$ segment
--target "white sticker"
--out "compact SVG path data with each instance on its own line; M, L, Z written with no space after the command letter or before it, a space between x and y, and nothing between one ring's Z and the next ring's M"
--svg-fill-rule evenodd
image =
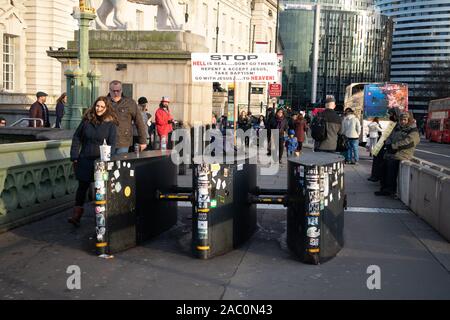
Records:
M324 185L324 196L327 197L329 193L329 177L330 176L326 175L324 177L323 187Z
M312 190L319 190L320 188L319 184L317 183L308 183L307 185L307 189Z
M131 163L128 163L127 165L127 169L128 167L130 170L131 166Z
M198 229L208 229L208 222L206 221L198 221Z
M104 188L105 184L105 182L101 180L96 180L95 183L95 188L97 189Z
M226 187L226 183L224 180L222 183L222 189L225 189Z
M127 167L127 163L125 162L122 163L122 164L125 169Z
M101 236L105 235L106 231L107 230L103 227L96 227L96 233L97 235L101 235Z
M217 182L213 177L211 180L213 184L216 184Z
M218 173L218 171L213 171L212 173L212 177L216 177Z
M334 194L330 193L330 198L329 196L330 202L333 202L333 195Z
M239 171L243 170L243 164L239 164L238 166L237 164L237 170Z
M107 165L107 169L108 171L112 170L114 163L112 162L108 162Z
M219 190L220 190L221 186L222 180L219 178L216 185L216 189Z
M200 203L210 202L210 199L209 195L205 194L199 194L198 201Z
M317 217L308 217L308 225L311 226L318 226L319 224L319 218Z
M324 204L326 206L328 206L328 199L325 199Z
M118 168L119 170L121 167L121 162L120 161L116 161L116 165Z
M320 235L320 230L316 227L311 227L307 229L307 236L311 238L318 238Z
M94 180L97 181L103 181L103 176L102 172L98 171L96 173L95 171Z
M130 170L130 177L134 177L134 170Z
M97 214L96 217L96 223L97 227L105 227L106 223L105 218L103 214Z
M338 200L341 200L341 194L339 190L338 195Z
M118 194L122 189L120 182L116 182L118 183L115 185L115 190Z
M114 172L114 176L117 180L120 176L120 174L119 170L115 170Z

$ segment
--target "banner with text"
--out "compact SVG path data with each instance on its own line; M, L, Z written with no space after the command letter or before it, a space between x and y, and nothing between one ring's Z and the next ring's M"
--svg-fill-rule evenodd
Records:
M276 82L278 74L278 63L277 54L273 53L257 53L235 54L221 54L199 53L191 53L192 69L192 82L199 82Z

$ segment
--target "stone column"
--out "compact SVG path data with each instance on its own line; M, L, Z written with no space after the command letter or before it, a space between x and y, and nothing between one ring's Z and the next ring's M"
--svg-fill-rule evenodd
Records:
M73 98L71 108L70 125L69 129L76 129L81 121L84 107L83 104L85 101L82 94L83 90L81 83L83 78L83 74L81 68L77 67L73 72Z
M62 126L65 130L70 128L70 121L72 114L72 108L74 97L74 89L73 91L74 83L74 74L72 69L71 62L68 68L64 73L64 74L66 78L66 88L67 100L67 104L65 108L65 114L62 121Z
M93 70L88 74L88 77L90 81L91 87L91 95L90 104L91 106L94 102L99 96L100 79L102 75L95 65Z

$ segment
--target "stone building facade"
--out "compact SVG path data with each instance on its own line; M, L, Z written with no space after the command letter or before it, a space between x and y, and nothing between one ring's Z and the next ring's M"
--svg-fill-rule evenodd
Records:
M49 49L67 48L67 42L74 39L74 31L78 28L76 20L72 18L73 7L79 5L77 0L0 0L0 47L2 51L0 57L0 115L5 116L11 121L25 114L35 97L37 90L49 93L48 104L52 111L58 97L65 89L61 63L46 54ZM255 50L254 42L268 42L267 50L274 50L276 18L276 0L183 0L179 2L187 20L184 30L205 37L209 52L250 52ZM132 30L155 30L157 7L129 3L127 14ZM237 102L243 108L248 105L249 92L247 84L238 84ZM262 94L251 94L251 104L259 110L260 102L267 103L266 89ZM90 0L96 8L101 4L101 0ZM133 99L147 93L136 90ZM253 86L260 86L265 88L266 84L253 84ZM111 24L112 14L107 21ZM228 84L221 84L225 89ZM217 26L219 31L216 35ZM211 95L213 90L211 84Z

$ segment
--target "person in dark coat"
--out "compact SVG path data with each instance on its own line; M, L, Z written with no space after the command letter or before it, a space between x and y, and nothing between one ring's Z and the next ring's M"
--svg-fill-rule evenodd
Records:
M73 215L68 221L78 227L84 210L83 207L90 185L94 180L94 163L100 156L100 147L106 139L106 143L111 146L111 154L115 153L117 134L118 118L109 98L104 96L97 99L91 108L86 111L80 124L76 130L72 139L71 156L76 177L79 183L76 195L75 205Z
M297 151L301 151L302 149L303 144L305 140L305 137L308 127L307 121L304 118L302 114L299 114L294 122L295 129L295 133L297 138L298 144Z
M40 122L36 121L36 127L50 127L49 115L49 111L47 105L45 104L47 96L49 95L44 92L37 92L36 97L37 97L37 101L31 105L29 112L29 117L32 118L42 119L43 123L43 126ZM29 123L29 127L34 127L34 121L30 120Z
M410 160L414 155L415 148L420 142L420 137L418 129L412 116L407 112L402 112L399 117L399 125L398 130L393 131L385 142L385 146L386 150L384 155L384 159L382 168L381 187L380 191L375 192L375 195L380 196L390 196L395 197L397 189L397 181L400 162L404 160Z
M380 181L383 175L383 170L384 156L386 152L386 140L384 144L376 156L373 157L373 159L371 171L371 175L368 179L369 181L376 182ZM397 123L392 132L391 135L395 132L400 130L400 125L399 123L401 111L397 106L392 108L388 109L389 119L391 121ZM386 139L387 140L390 138Z
M325 104L325 110L318 115L318 117L322 117L326 123L326 129L327 135L325 140L321 141L315 141L315 152L328 152L332 153L336 152L338 136L341 132L342 126L342 120L335 110L334 110L336 106L334 97L330 96L331 97L327 97Z
M64 115L64 110L65 106L67 103L67 95L68 94L64 93L57 99L56 110L56 117L55 128L61 128L61 125L62 119Z
M280 108L281 109L278 109L274 117L272 117L269 123L269 129L272 129L279 130L279 162L281 163L284 147L284 137L286 133L287 130L289 129L287 120L284 113L284 110Z

